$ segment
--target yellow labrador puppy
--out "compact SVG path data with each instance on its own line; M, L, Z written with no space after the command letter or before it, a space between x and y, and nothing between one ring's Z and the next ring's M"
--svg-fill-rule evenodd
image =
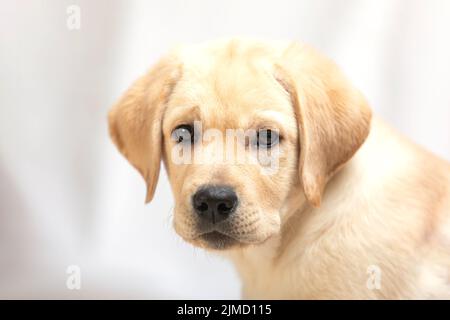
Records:
M110 133L119 150L140 173L147 184L147 202L152 199L163 159L175 198L174 226L177 233L188 242L207 249L221 252L232 259L242 279L244 298L331 299L369 299L450 298L450 168L449 164L408 141L372 115L366 100L346 79L335 64L303 44L234 39L178 49L164 57L145 75L135 82L109 113Z

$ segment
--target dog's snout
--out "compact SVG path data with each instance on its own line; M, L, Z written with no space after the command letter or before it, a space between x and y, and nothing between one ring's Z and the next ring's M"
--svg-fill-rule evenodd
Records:
M224 220L229 217L229 215L235 211L238 201L237 195L231 187L225 186L207 186L199 189L193 196L193 204L195 212L199 215L201 219L205 220L212 223L217 223Z

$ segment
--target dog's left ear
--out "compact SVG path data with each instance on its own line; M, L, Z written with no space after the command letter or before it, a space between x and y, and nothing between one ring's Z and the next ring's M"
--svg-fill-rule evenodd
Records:
M371 111L365 99L359 91L354 88L342 74L335 64L311 48L298 44L292 44L283 53L280 60L276 65L276 76L278 80L290 95L295 109L300 139L299 172L305 194L309 202L316 207L320 206L321 197L326 184L330 178L344 163L348 161L364 142L370 130Z
M108 118L110 135L119 150L139 172L145 180L147 187L146 203L150 201L153 197L158 179L161 159L162 139L161 123L165 105L172 90L181 72L181 67L174 55L170 55L163 58L146 74L134 82L115 106L110 110Z

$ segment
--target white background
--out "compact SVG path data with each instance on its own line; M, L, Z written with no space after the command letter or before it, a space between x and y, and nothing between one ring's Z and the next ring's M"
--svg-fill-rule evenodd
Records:
M239 298L239 282L233 268L228 262L183 243L171 228L172 198L164 170L153 203L144 207L145 188L140 176L119 154L109 140L106 123L106 112L132 81L149 68L161 54L176 44L198 42L235 35L254 36L261 38L302 40L313 45L336 61L357 87L365 93L375 112L413 140L445 158L450 159L450 1L377 0L255 1L112 1L2 0L0 4L0 298L21 297L50 298ZM70 264L81 267L81 291L71 291L66 288L66 269ZM67 8L72 3L81 8L81 29L71 31L66 27Z

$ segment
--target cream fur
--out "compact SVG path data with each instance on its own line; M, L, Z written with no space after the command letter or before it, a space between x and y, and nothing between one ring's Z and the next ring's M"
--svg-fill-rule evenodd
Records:
M448 164L421 150L398 135L376 118L372 123L371 132L364 145L328 185L320 209L305 205L304 198L299 190L293 190L291 198L287 201L283 211L283 232L261 245L229 253L243 279L244 297L251 298L324 299L403 299L450 298L450 254L448 250L450 242L449 191L450 177ZM371 265L378 265L382 271L380 290L369 290L366 285L368 279L367 268Z
M111 136L119 149L144 177L148 187L148 202L153 196L162 157L165 164L175 198L174 227L181 237L197 246L211 249L210 243L204 239L190 200L196 189L205 184L229 184L237 191L240 202L237 212L220 230L235 241L234 245L219 252L231 258L242 278L244 298L331 299L371 299L450 298L450 165L410 142L372 115L365 99L345 78L334 63L307 46L277 42L272 43L241 39L234 39L203 45L176 49L133 85L111 111L109 117ZM171 153L174 143L170 138L172 130L178 125L200 120L205 128L216 128L223 132L229 128L261 128L265 126L279 127L282 138L279 171L271 176L261 175L258 165L190 164L174 164ZM380 271L379 288L368 285L370 267ZM201 141L207 159L214 153L213 143ZM253 157L249 150L245 156Z

